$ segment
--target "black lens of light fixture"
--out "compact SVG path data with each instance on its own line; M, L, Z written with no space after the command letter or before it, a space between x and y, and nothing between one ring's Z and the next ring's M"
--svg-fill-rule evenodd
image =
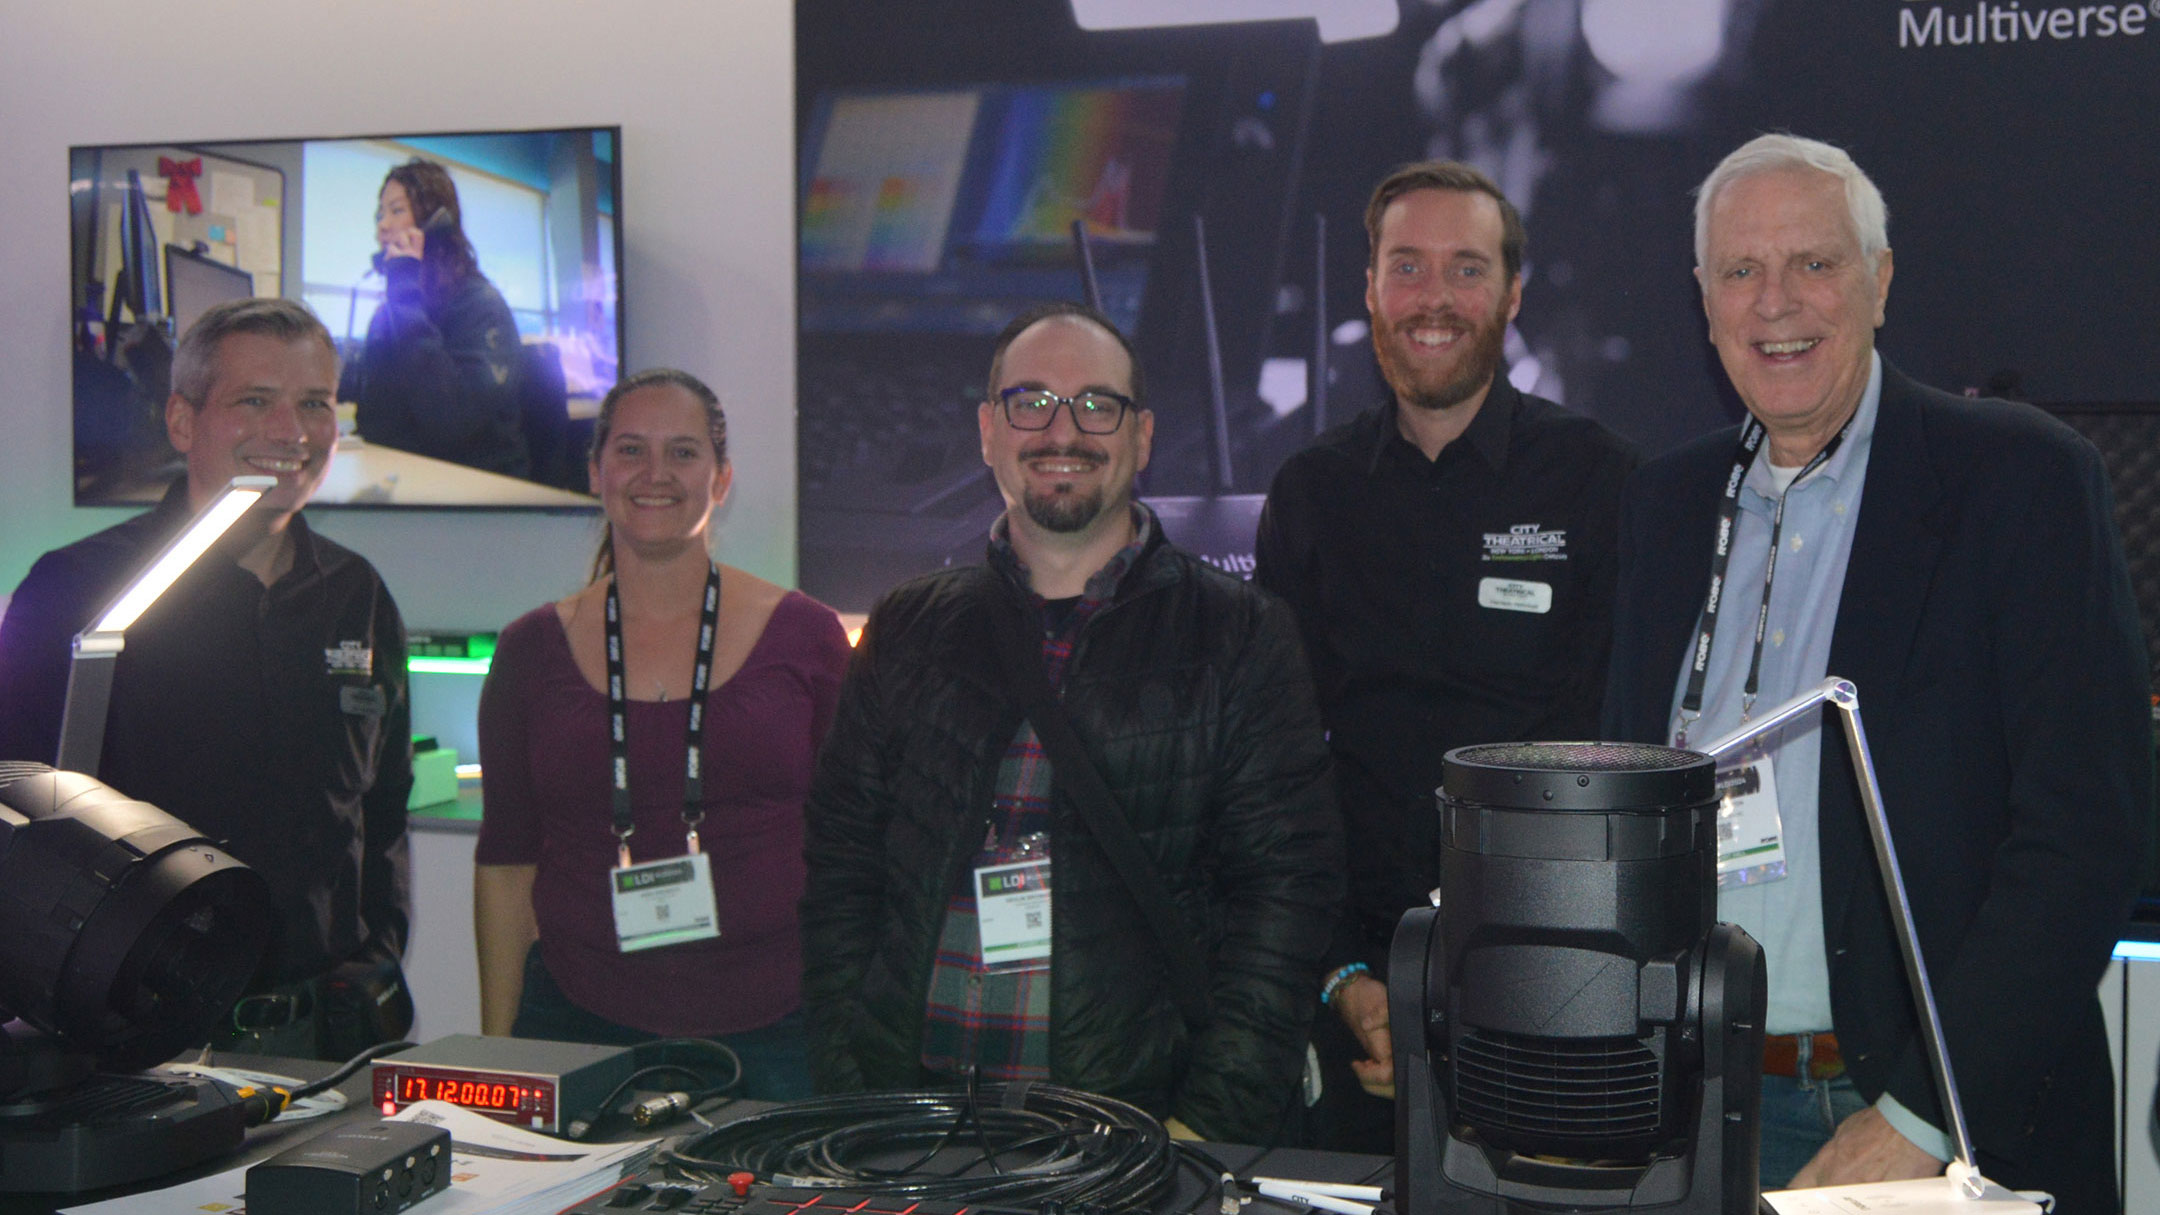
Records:
M0 763L0 1006L112 1070L133 1070L163 1061L207 1038L214 1024L239 998L267 949L273 913L266 882L185 823L147 803L135 801L91 777L28 763Z

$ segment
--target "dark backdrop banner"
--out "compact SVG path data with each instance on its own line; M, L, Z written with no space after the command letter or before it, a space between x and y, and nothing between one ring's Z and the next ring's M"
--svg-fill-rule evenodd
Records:
M1405 0L1391 34L1325 44L1311 22L1082 31L1069 0L934 0L895 6L800 0L797 11L801 210L801 583L842 610L862 610L896 580L953 561L975 561L997 504L973 434L991 333L1030 298L1082 292L1069 221L1084 218L1111 311L1134 327L1156 391L1158 455L1143 484L1177 538L1231 569L1249 568L1252 517L1277 465L1316 431L1381 399L1364 326L1364 201L1373 182L1398 162L1429 156L1464 158L1493 173L1524 213L1530 234L1524 309L1508 341L1509 377L1661 450L1739 416L1708 343L1692 273L1692 189L1724 153L1760 131L1785 130L1846 146L1886 194L1897 268L1880 348L1924 382L2032 400L2078 419L2160 400L2160 3L2071 4L1980 0ZM1222 373L1207 358L1210 305ZM1160 0L1161 20L1179 19L1181 0Z

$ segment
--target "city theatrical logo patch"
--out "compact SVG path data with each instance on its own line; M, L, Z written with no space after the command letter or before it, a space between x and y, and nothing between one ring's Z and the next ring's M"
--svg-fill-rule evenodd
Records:
M2006 4L1980 1L1968 10L1922 0L1905 0L1898 13L1898 44L1901 48L2047 42L2143 36L2152 20L2160 19L2160 0L2136 0L2126 3L2049 7L2038 5L2027 7L2016 0Z
M1566 561L1567 532L1561 529L1546 529L1536 523L1512 524L1506 533L1490 532L1483 533L1484 556L1485 561Z

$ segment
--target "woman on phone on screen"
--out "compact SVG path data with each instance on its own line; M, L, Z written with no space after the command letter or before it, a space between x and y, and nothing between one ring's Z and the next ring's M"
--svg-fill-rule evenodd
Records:
M384 299L369 322L366 343L348 367L339 397L357 402L356 428L367 442L516 477L528 476L529 459L521 417L522 344L513 314L498 288L481 271L476 251L465 233L456 184L442 165L416 158L390 170L381 188L376 213L376 268L384 277Z

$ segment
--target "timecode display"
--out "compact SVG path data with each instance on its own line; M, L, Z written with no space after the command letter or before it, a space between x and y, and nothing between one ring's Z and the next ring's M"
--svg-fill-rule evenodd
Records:
M397 1078L397 1101L402 1104L426 1100L436 1100L480 1110L516 1111L526 1107L529 1095L538 1091L528 1086L512 1084L451 1078L405 1075Z

